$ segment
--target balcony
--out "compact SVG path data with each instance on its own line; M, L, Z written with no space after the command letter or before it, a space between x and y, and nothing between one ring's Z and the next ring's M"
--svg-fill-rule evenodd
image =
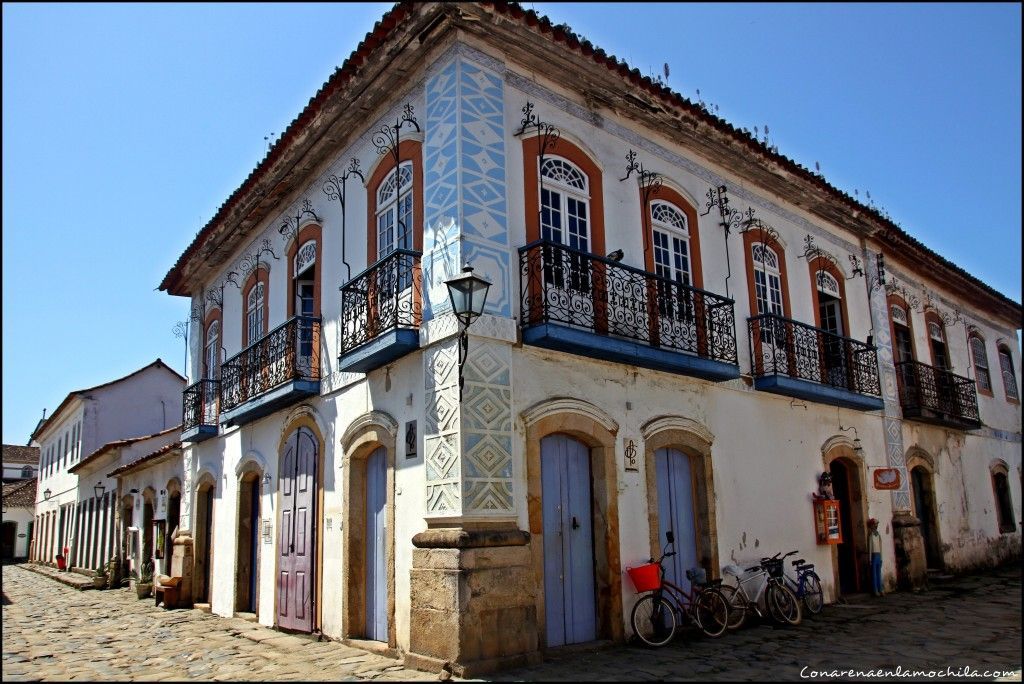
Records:
M733 301L620 263L544 240L520 247L521 321L524 343L610 361L719 381L738 377Z
M914 361L895 363L901 406L905 418L965 430L978 429L981 425L975 381L938 368Z
M204 378L183 391L183 408L182 441L197 443L218 435L219 389L219 381Z
M369 372L405 355L419 347L419 330L422 308L420 252L405 250L396 250L353 278L342 287L341 352L338 365L342 371Z
M875 347L776 315L767 314L749 318L749 328L753 376L755 389L865 411L883 409Z
M220 398L221 420L226 426L246 424L307 397L320 394L320 336L321 324L319 318L296 316L279 326L235 356L227 360L221 367Z

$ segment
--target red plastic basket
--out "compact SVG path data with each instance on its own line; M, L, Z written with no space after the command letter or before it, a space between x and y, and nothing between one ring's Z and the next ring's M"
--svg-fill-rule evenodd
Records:
M652 591L661 587L660 567L658 563L649 563L633 568L627 567L627 572L637 591L640 592Z

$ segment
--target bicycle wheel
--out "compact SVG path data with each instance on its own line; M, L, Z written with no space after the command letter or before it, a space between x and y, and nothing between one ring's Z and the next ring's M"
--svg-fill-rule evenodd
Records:
M809 613L815 615L820 613L824 605L823 596L823 591L818 577L813 571L804 576L803 585L803 601L806 608Z
M663 597L648 593L640 598L634 606L631 615L631 622L634 632L643 643L651 647L660 647L668 643L674 635L677 625L676 616L671 603Z
M693 618L697 625L706 636L714 638L724 633L728 627L730 614L730 606L720 591L711 588L707 588L698 592L693 603Z
M735 586L723 584L719 588L719 592L726 601L729 609L728 624L728 628L734 630L738 629L745 623L747 616L747 612L745 602Z
M772 616L778 623L794 625L799 624L802 618L800 603L794 593L786 587L772 581L767 590L766 601Z

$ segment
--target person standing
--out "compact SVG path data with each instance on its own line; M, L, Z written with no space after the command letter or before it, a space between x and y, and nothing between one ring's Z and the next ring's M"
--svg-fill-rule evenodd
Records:
M881 566L882 568L882 542L880 534L878 531L878 521L874 518L870 518L868 522L868 545L870 553L872 573L872 578L873 592L874 596L883 596Z

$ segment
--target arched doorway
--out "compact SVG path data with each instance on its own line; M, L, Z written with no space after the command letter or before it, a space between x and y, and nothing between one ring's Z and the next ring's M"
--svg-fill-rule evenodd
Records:
M239 483L239 498L236 541L235 612L257 613L258 603L259 552L261 475L261 471L251 470L242 474Z
M944 565L941 548L935 504L934 485L932 473L923 465L915 465L910 471L913 500L913 512L921 524L920 528L923 540L927 565L928 569L942 569Z
M155 493L152 488L147 488L143 494L143 511L141 532L142 542L142 550L141 561L143 565L148 562L154 560L154 505ZM94 527L98 530L98 525L94 525ZM158 570L154 567L154 574Z
M591 641L597 638L597 618L591 489L590 449L582 442L564 434L545 436L541 441L542 516L544 539L544 582L547 643L548 647Z
M12 560L15 556L15 544L17 537L17 523L10 521L3 521L0 531L0 556L4 560Z
M207 476L201 480L196 492L195 537L195 568L193 600L197 603L210 603L212 594L211 579L213 522L215 490L213 477Z
M842 541L836 548L839 592L843 594L859 593L867 585L866 564L868 559L865 547L866 541L866 523L863 510L863 491L858 463L846 456L834 458L828 466L832 477L834 496L840 501L840 517Z
M279 492L280 510L278 548L277 624L280 628L309 633L313 631L315 576L317 497L317 466L319 455L319 441L310 428L302 426L292 431L283 443L280 460Z
M394 528L394 454L398 424L391 416L380 412L371 412L354 420L341 438L341 447L344 453L345 524L342 534L345 562L342 569L344 616L343 631L346 636L385 642L392 647L397 646L395 623Z
M167 507L166 530L164 541L164 574L171 575L171 567L173 551L173 540L180 523L180 507L181 497L180 488L175 480L174 482L168 484L168 502Z

